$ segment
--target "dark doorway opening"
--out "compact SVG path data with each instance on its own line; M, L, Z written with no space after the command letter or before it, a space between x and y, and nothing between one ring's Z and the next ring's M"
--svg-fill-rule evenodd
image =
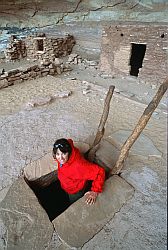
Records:
M44 50L43 39L39 39L38 41L37 39L37 50L39 51L43 51Z
M142 68L143 60L145 55L146 49L146 45L144 44L137 44L133 43L131 44L132 46L131 51L130 64L131 68L130 69L130 75L132 75L137 77L139 73L139 68Z

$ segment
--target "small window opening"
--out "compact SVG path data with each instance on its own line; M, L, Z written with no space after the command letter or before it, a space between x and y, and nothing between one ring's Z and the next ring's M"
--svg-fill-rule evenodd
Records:
M144 44L138 44L132 43L131 54L130 60L130 64L129 65L131 66L130 71L130 75L135 76L137 77L139 73L139 68L142 68L143 60L145 55L146 49L146 45Z
M39 39L38 41L37 39L37 51L43 51L44 50L43 39Z
M120 35L120 36L124 36L122 32Z
M165 34L164 36L164 32L163 35L162 33L160 37L163 38L164 38Z

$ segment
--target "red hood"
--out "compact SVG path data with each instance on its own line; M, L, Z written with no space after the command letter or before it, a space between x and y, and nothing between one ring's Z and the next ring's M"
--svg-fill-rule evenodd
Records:
M80 153L78 149L75 147L72 139L68 139L69 144L70 143L72 150L70 157L67 162L67 164L71 164L74 160L75 158L80 157Z

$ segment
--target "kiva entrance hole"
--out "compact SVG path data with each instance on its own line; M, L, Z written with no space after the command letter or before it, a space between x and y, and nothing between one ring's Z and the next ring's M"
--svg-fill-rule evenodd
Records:
M52 221L58 216L66 210L71 204L68 197L67 193L62 190L60 183L57 177L56 171L54 171L50 173L39 178L35 180L28 180L24 175L24 178L29 187L32 189L38 199L39 202L46 212L50 220L51 221ZM86 192L90 190L92 182L88 181ZM109 169L108 167L105 167L106 175L106 180L108 176ZM102 163L100 160L99 164Z
M38 199L38 200L41 205L45 210L51 222L53 220L70 206L67 194L62 190L59 181L55 172L55 171L52 172L35 180L29 180L25 178L26 182L33 191Z

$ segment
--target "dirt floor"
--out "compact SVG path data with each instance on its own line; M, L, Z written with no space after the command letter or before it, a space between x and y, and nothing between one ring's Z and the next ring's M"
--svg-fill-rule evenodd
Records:
M13 181L20 174L23 167L31 161L39 158L51 149L53 143L57 137L71 137L77 141L89 142L95 133L101 116L104 104L104 100L109 86L114 84L115 88L114 96L112 100L104 138L106 142L114 139L122 144L134 127L147 105L156 93L158 86L143 82L138 79L133 77L113 78L100 72L94 67L74 66L72 71L65 73L58 77L50 76L28 81L5 88L0 90L0 122L1 130L0 135L1 143L0 147L2 176L0 180L1 184L1 190L11 185ZM149 123L141 136L141 140L130 154L122 172L122 177L128 181L136 190L135 195L131 201L123 207L107 225L80 249L97 249L155 250L153 249L162 250L166 249L166 137L167 109L167 96L166 94L155 111ZM56 93L70 91L71 95L66 98L57 98L52 102L47 102L42 105L32 107L32 103L46 98ZM50 245L50 250L59 249L67 249L59 239L55 232Z

